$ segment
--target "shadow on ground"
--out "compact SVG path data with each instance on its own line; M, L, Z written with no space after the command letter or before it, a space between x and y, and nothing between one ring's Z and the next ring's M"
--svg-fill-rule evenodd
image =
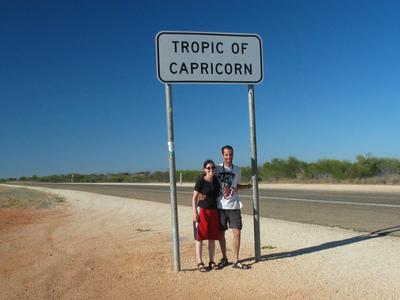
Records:
M394 232L400 231L400 225L392 227L383 229L366 234L342 240L334 241L325 243L315 246L299 249L292 251L283 252L270 254L261 256L261 261L288 258L309 254L334 248L345 246L351 244L360 242L372 239L386 236ZM255 260L254 256L243 260L244 262L253 261Z

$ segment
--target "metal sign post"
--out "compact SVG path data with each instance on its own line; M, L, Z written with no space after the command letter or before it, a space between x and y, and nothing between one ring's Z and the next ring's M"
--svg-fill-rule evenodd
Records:
M249 84L248 89L249 112L250 134L251 156L251 165L252 175L253 183L252 181L253 191L253 218L254 226L255 258L256 263L261 260L260 232L259 204L258 180L257 161L256 131L255 122L255 113L254 90L254 86Z
M169 164L170 191L171 208L172 224L173 242L174 264L174 271L179 273L180 269L180 262L179 239L178 216L177 209L176 181L176 177L175 175L176 171L175 164L175 156L174 133L173 117L172 94L172 87L170 84L166 84L165 87L166 105L167 115L168 137Z
M188 32L170 32L162 31L157 34L156 39L157 76L160 82L165 84L167 110L170 189L174 258L174 269L177 273L180 269L178 225L176 191L175 156L172 111L172 83L186 84L191 83L199 84L209 83L232 84L248 84L248 90L250 125L251 160L252 169L254 233L255 249L255 258L257 262L261 260L260 239L259 206L257 166L257 159L254 102L254 84L259 84L263 79L263 67L262 44L261 38L255 34Z

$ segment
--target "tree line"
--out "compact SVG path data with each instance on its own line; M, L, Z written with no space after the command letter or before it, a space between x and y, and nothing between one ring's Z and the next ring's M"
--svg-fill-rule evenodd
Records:
M381 184L400 184L400 160L392 158L380 158L369 155L359 155L354 162L345 160L321 159L315 162L305 162L291 156L285 159L276 158L259 166L258 167L258 177L261 182L270 183L282 182L291 183L358 183ZM87 183L102 182L118 182L122 183L135 182L139 183L162 182L169 182L169 171L156 171L154 172L146 171L133 173L125 172L121 173L99 174L81 174L73 173L60 175L40 176L35 175L31 177L10 178L0 179L1 182L11 181L20 180L18 181L52 182L56 183L67 182ZM201 170L176 170L177 183L181 181L181 177L183 182L194 182L197 176L201 175ZM241 167L242 173L242 181L246 181L250 180L252 171L250 167Z

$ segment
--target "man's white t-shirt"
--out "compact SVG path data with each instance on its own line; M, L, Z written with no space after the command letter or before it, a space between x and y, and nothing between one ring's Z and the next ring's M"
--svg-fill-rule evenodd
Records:
M238 194L236 190L237 186L241 180L241 171L239 167L232 165L232 168L227 167L222 164L217 166L216 167L216 171L221 187L221 192L218 198L217 203L219 209L239 209L243 206L241 202Z

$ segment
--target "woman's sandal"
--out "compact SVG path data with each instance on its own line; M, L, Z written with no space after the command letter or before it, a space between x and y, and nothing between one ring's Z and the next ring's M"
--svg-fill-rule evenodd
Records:
M210 261L209 264L209 268L215 270L219 270L221 269L218 264L217 265L214 261Z
M197 265L197 269L201 272L207 272L207 270L203 262L202 263L198 263Z
M234 264L233 262L232 268L237 269L246 270L244 269L249 269L252 268L248 265L243 264L239 262L235 262Z

